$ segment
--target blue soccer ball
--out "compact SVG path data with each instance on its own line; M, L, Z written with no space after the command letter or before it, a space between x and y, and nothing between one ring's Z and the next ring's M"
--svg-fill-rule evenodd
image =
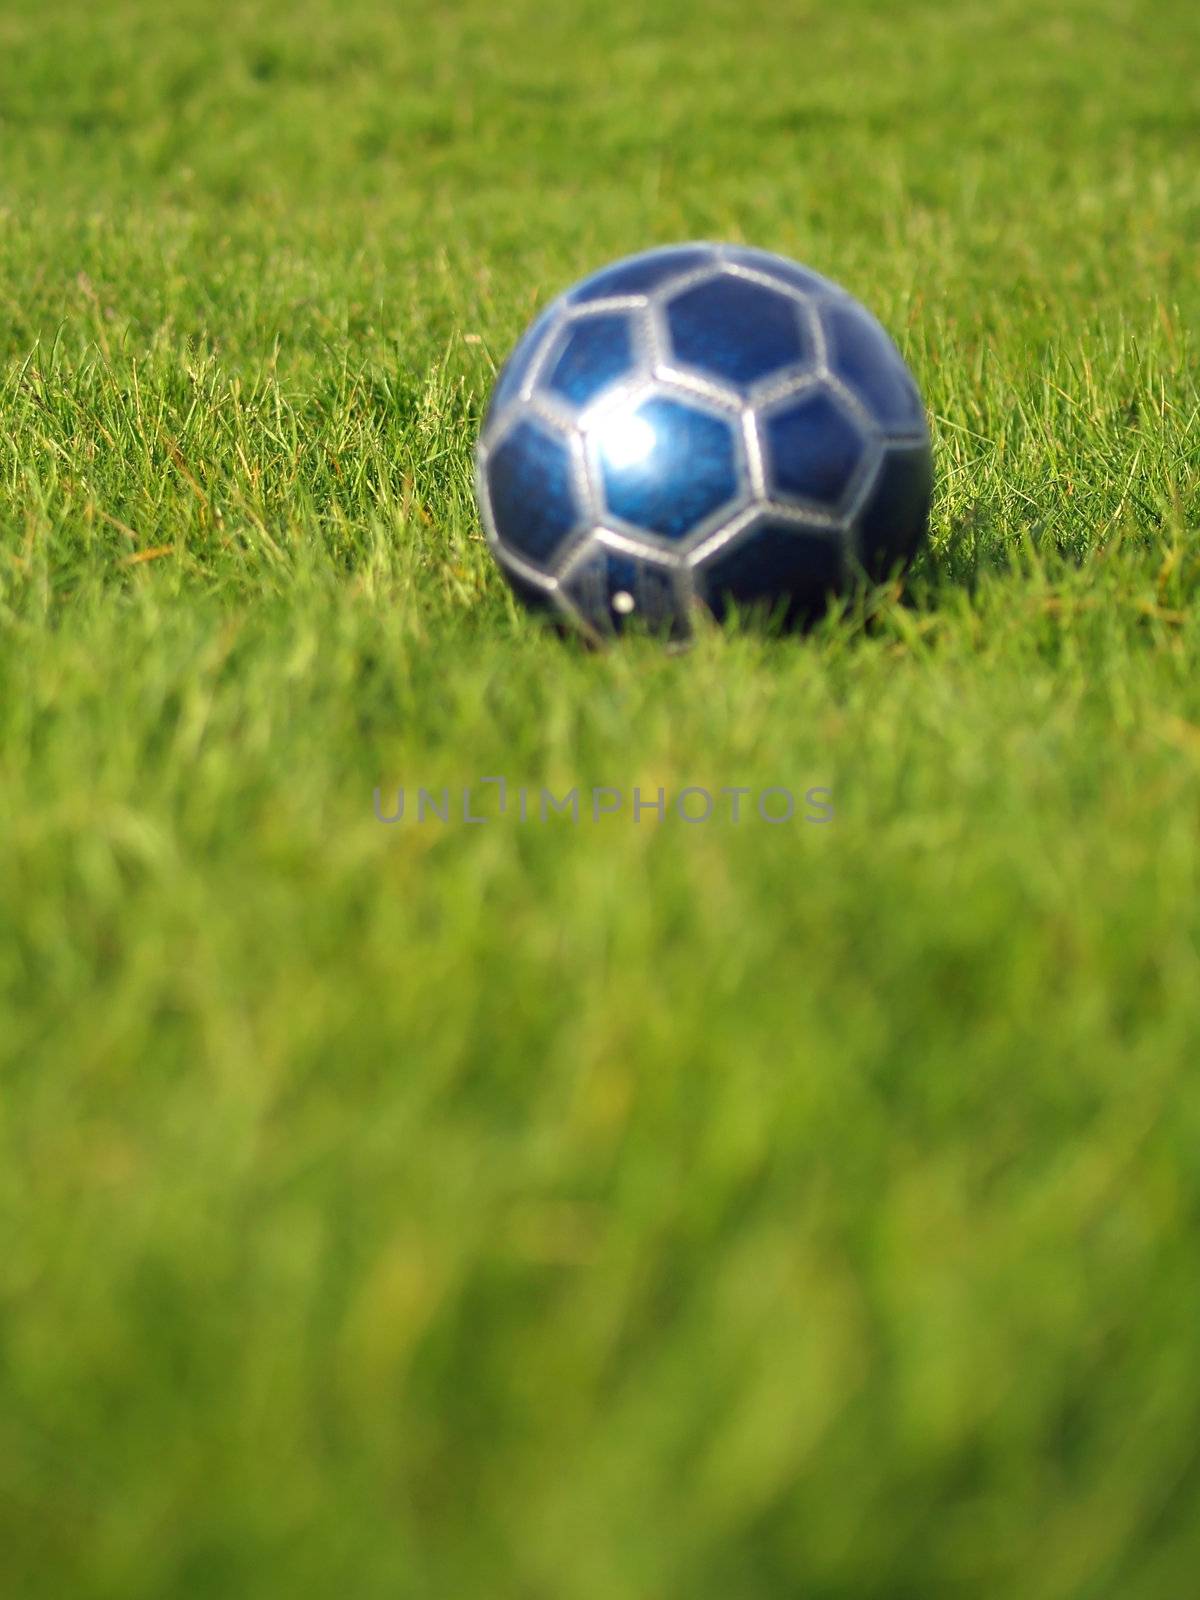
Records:
M655 630L685 636L697 604L721 619L732 608L764 607L791 626L812 620L858 571L879 579L909 562L926 530L932 482L931 446L920 393L903 359L881 325L840 286L783 257L755 249L696 242L637 254L593 274L556 300L526 331L497 379L477 449L477 489L489 545L518 597L599 639L638 619Z

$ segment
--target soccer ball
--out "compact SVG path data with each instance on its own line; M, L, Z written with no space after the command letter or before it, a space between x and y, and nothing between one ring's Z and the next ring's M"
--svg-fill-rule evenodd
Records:
M932 482L930 440L920 394L899 352L877 321L840 286L781 256L743 247L697 243L653 250L624 259L585 279L550 305L521 338L496 383L477 449L477 490L489 545L517 596L598 640L638 618L655 631L684 636L697 603L721 619L732 609L766 608L790 626L808 622L860 571L877 580L908 563L926 530Z

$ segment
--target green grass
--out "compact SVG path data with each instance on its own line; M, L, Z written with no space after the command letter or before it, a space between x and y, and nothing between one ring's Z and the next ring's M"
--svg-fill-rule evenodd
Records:
M377 1600L1182 1600L1200 1563L1200 365L1200 27L1192 0L964 1L506 3L9 1L0 15L0 1589L6 1600ZM684 237L742 238L804 258L860 294L897 334L930 403L939 470L931 543L906 592L865 596L803 641L714 629L678 656L645 641L591 654L517 614L483 547L471 494L471 445L495 363L553 292L615 254ZM515 787L829 786L837 814L828 826L633 821L379 825L372 790L469 785L502 772Z

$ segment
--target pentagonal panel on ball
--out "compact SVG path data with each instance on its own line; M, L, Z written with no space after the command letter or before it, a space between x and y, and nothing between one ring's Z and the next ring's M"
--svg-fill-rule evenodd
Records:
M837 295L845 293L834 282L793 260L768 251L746 246L728 246L723 251L724 258L731 264L769 276L805 294L818 295Z
M564 597L592 629L601 634L617 633L634 624L652 631L679 635L686 625L672 569L666 562L653 560L646 555L612 547L594 538L574 557L560 584Z
M630 525L673 541L684 540L738 494L741 484L739 441L732 421L699 408L692 402L662 394L652 394L606 413L588 428L588 441L605 504L613 516Z
M926 431L920 394L905 362L889 336L868 312L851 300L830 304L822 309L829 369L862 403L883 429L894 433L918 433Z
M668 301L665 312L673 360L709 378L743 388L784 370L813 362L813 339L802 309L792 297L748 279L726 274L685 289Z
M886 452L862 509L856 518L859 552L864 567L871 577L883 580L910 562L926 532L933 484L932 454L927 444L923 443L905 449L892 449Z
M484 428L498 417L508 402L516 398L524 385L540 353L551 328L561 309L559 303L555 302L538 316L518 342L502 367L493 388Z
M843 539L837 532L815 529L767 513L757 518L730 541L700 563L697 574L702 593L714 614L722 620L733 606L768 610L790 626L801 625L818 617L828 605L829 598L843 586L846 577Z
M631 373L637 364L636 339L631 317L625 312L602 312L569 322L555 338L539 381L540 386L561 400L580 408L589 404L613 384Z
M570 449L566 440L538 421L523 417L487 456L485 475L496 538L504 546L542 569L549 568L580 520Z
M583 304L605 298L647 293L658 288L671 279L711 263L715 265L716 257L711 247L697 244L661 248L644 252L613 264L591 275L570 292L570 300L576 304Z
M815 387L796 395L768 414L760 423L766 485L770 497L799 502L836 513L845 502L869 449L861 430L848 408L824 387Z

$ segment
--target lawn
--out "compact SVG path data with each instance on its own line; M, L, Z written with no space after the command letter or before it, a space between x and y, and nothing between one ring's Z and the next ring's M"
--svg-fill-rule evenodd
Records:
M7 0L0 15L0 1594L25 1600L1183 1600L1200 1566L1200 24L1193 0L842 0L579 0L574 4L351 0ZM806 639L708 627L685 653L642 639L593 653L518 611L481 540L470 455L494 370L536 309L577 276L627 251L686 237L744 240L801 258L857 293L895 333L927 396L939 472L929 547L907 584L859 596ZM829 789L832 821L683 823L668 802L685 786ZM500 815L494 775L515 791L666 790L666 815ZM452 792L449 821L413 815L417 786Z

